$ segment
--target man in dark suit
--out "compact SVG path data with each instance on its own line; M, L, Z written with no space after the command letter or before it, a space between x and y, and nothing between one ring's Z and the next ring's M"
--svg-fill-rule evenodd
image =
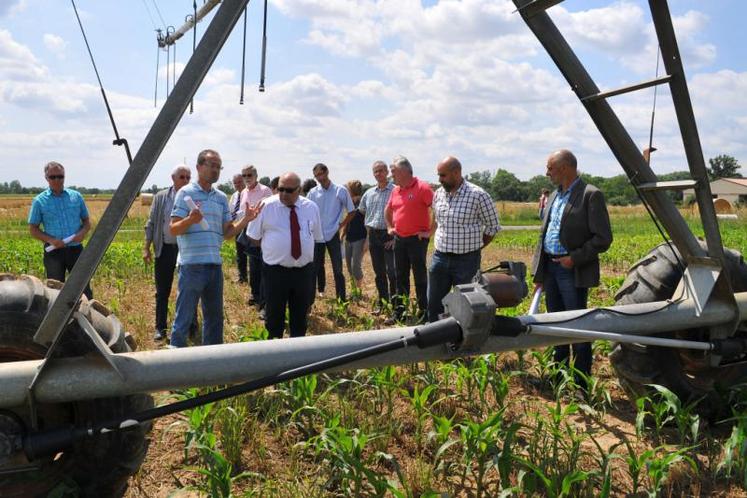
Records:
M559 187L549 197L540 236L532 263L532 272L536 287L544 289L548 313L587 308L588 288L598 286L600 277L599 254L606 251L612 243L612 236L609 217L602 192L595 187L587 184L578 176L576 157L568 150L558 150L549 156L547 163L547 175L553 184ZM574 365L576 369L587 376L591 374L592 352L590 343L573 344ZM570 351L568 344L555 347L555 361L568 363ZM585 378L576 378L578 384L585 388Z

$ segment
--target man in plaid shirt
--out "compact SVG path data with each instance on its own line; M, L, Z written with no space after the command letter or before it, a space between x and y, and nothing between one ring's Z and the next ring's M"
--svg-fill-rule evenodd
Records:
M436 228L435 235L435 249L430 264L428 284L428 317L431 322L436 321L443 310L442 300L454 285L469 283L479 270L481 258L481 249L491 242L500 228L498 216L494 203L487 192L463 178L461 165L457 158L448 156L437 165L437 172L441 186L435 193L433 207Z

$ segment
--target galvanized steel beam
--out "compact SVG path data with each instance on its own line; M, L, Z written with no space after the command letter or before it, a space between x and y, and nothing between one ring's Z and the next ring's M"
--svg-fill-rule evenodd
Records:
M413 327L359 332L340 333L289 339L118 354L111 358L126 377L126 382L101 358L74 358L54 360L48 367L49 371L37 384L36 396L39 403L51 403L184 388L191 386L206 386L237 383L254 379L401 337L412 332ZM595 310L580 310L518 317L522 324L560 325L577 329L644 335L707 326L736 318L734 310L721 302L708 305L700 317L696 317L693 300L672 303L668 301L620 306ZM347 365L344 370L437 360L448 360L467 355L510 351L577 342L570 338L554 338L522 334L516 337L491 336L481 347L466 352L452 351L442 347L423 349L410 348ZM3 387L0 409L24 404L28 386L41 361L0 363L0 383ZM747 293L736 294L739 307L739 319L747 319Z

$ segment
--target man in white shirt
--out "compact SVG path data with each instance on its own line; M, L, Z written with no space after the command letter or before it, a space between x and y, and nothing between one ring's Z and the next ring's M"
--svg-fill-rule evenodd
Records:
M279 178L278 194L265 200L264 207L258 217L252 222L247 231L248 236L254 240L261 240L265 299L266 327L271 338L282 338L285 324L285 311L287 305L289 318L289 332L291 337L304 336L306 332L308 312L312 303L315 280L314 265L314 244L324 240L318 206L313 202L300 196L301 179L294 173L286 173Z

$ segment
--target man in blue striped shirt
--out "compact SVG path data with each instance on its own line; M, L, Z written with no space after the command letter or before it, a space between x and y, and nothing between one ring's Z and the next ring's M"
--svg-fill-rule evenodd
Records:
M66 272L71 271L83 248L81 244L91 227L88 210L81 194L75 190L64 188L65 169L60 163L52 161L45 165L44 171L49 187L33 199L28 219L30 234L44 243L44 253L43 260L47 278L65 282ZM89 283L83 292L90 300L93 296Z
M220 250L223 241L232 238L246 228L247 224L257 216L263 206L244 206L245 215L241 220L232 221L227 198L225 194L212 186L218 181L222 167L220 155L215 150L207 149L199 153L196 165L198 180L185 186L178 191L171 214L170 233L177 237L179 274L177 301L170 348L185 347L189 327L192 322L198 300L202 302L203 318L203 345L223 343L223 277Z
M387 164L380 160L373 163L372 172L377 184L369 189L364 193L357 209L365 216L364 222L368 231L370 256L375 276L375 281L379 298L374 308L373 314L380 314L396 293L396 271L394 261L393 236L388 233L384 211L394 187L387 177L389 172Z

